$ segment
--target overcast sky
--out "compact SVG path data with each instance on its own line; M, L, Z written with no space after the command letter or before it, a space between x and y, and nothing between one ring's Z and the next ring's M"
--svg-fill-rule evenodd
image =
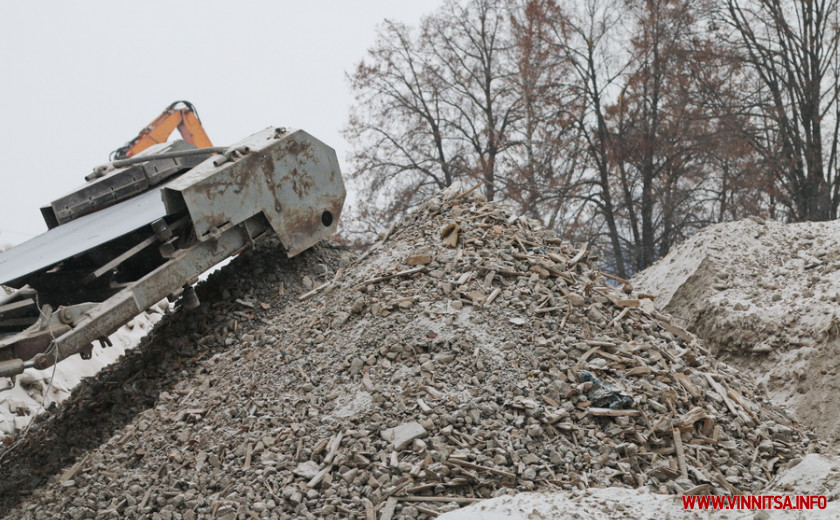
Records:
M348 146L340 135L352 100L346 77L374 41L376 27L385 17L414 24L441 4L441 0L226 1L140 2L91 1L9 2L0 2L0 68L3 80L0 93L0 243L18 243L46 230L38 208L83 183L83 177L152 120L172 101L183 99L193 102L214 145L230 144L270 125L303 128L336 149L343 167Z

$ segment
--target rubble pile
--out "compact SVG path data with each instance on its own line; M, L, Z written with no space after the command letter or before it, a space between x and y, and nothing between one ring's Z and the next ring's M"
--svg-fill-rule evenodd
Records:
M88 453L125 429L136 431L138 416L154 407L163 393L179 385L191 386L192 380L208 370L207 359L227 349L249 348L248 341L266 325L265 311L260 307L256 310L243 306L239 301L271 301L274 306L287 305L296 300L294 293L304 291L303 279L319 279L346 260L348 253L331 247L320 247L287 260L275 241L259 245L259 251L252 251L235 259L230 268L215 272L195 288L202 306L189 311L183 309L160 320L150 334L134 349L127 351L124 358L104 368L94 377L84 378L69 398L56 407L51 406L33 419L21 437L0 436L0 513L2 517L40 486L49 487L68 482ZM270 279L262 278L265 272L270 272ZM74 358L61 363L74 363Z
M701 231L634 279L633 284L638 291L653 296L656 307L680 320L681 324L702 338L718 357L754 376L776 403L782 405L829 442L840 442L840 401L836 398L840 391L840 221L787 224L751 218L741 221L715 225Z
M103 444L84 453L15 506L8 518L117 518L137 516L166 519L223 518L429 518L481 499L534 489L579 489L611 486L644 487L656 492L701 494L756 492L807 449L810 440L755 392L748 379L710 358L695 337L630 295L630 284L599 272L586 246L568 244L529 219L512 215L502 206L452 192L429 201L361 257L351 261L324 247L287 262L278 249L262 247L243 255L222 272L229 278L219 298L225 308L177 314L169 321L201 322L178 337L180 348L209 353L187 375L159 387L153 405L122 426ZM151 359L151 370L172 371L173 358ZM84 397L96 401L101 395L91 391Z

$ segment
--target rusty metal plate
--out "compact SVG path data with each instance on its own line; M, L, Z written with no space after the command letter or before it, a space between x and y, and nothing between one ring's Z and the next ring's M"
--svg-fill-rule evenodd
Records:
M302 130L281 132L269 127L232 146L237 149L245 147L250 151L243 156L216 166L213 160L207 160L167 185L162 195L170 212L177 208L186 207L199 240L210 240L229 227L240 223L258 213L264 214L291 257L335 233L346 193L335 152L332 148Z

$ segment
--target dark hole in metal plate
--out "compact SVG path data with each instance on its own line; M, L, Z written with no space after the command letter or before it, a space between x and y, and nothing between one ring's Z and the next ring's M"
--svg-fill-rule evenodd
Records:
M325 227L329 227L332 223L333 221L333 217L332 213L328 211L324 211L322 214L321 219L322 223Z

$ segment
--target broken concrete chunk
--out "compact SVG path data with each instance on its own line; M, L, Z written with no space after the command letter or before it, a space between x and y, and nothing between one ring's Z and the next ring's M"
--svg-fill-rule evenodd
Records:
M313 461L307 461L298 465L293 471L294 474L305 479L310 479L317 475L320 469L319 465Z
M349 370L350 374L355 375L359 374L362 370L364 366L364 360L358 358L354 358L350 364Z
M361 314L363 311L365 307L365 303L363 298L358 298L352 302L351 311L355 314Z
M579 294L575 293L569 293L566 297L567 301L573 306L577 307L585 304L585 300L583 296Z
M394 449L401 450L410 444L416 439L426 436L427 432L425 428L415 420L401 425L394 428L390 428L382 431L381 435L384 440L392 442Z
M479 290L474 290L472 291L468 291L466 294L469 299L476 304L483 304L486 298L486 292Z
M341 311L336 314L330 325L332 329L339 328L343 326L348 320L350 316L347 312Z

